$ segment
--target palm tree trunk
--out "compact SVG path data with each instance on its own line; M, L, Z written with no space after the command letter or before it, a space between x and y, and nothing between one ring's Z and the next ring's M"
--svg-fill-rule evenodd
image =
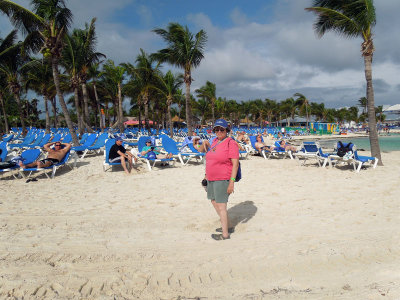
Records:
M50 99L50 102L52 106L53 115L54 121L53 119L54 128L57 128L57 116L56 105L56 101L55 97L52 99Z
M66 123L72 137L73 144L76 146L79 145L79 142L75 131L73 127L72 123L63 95L61 91L60 84L58 66L58 60L56 57L52 57L52 63L53 77L57 93L63 112Z
M172 97L168 96L167 103L167 114L169 126L171 139L172 137L173 139L173 126L171 114L171 109Z
M147 129L150 134L149 120L148 115L149 113L148 96L146 92L145 94L143 94L144 111L145 125L145 129Z
M79 103L79 95L78 86L76 85L74 85L74 98L75 106L77 117L78 128L78 132L82 135L84 131L83 128L82 116Z
M139 121L138 128L140 132L142 127L141 114L141 104L137 105L139 106L139 110L138 121Z
M102 133L104 129L105 128L105 124L104 124L101 112L100 102L98 96L97 91L97 87L95 82L93 82L93 86L95 98L96 100L97 109L99 114L99 122Z
M188 131L188 135L191 136L192 134L192 125L191 106L190 91L191 79L191 75L190 71L185 71L185 77L186 91L185 95L186 113L186 119Z
M120 132L122 133L124 132L123 117L122 97L122 92L121 83L118 83L118 121Z
M5 109L5 105L3 96L0 92L0 101L2 109L3 116L4 116L5 132L7 135L9 132L9 128L8 121Z
M89 109L88 104L89 100L88 99L87 86L85 81L83 84L82 82L82 92L84 104L84 120L86 124L90 126Z
M44 96L45 112L45 122L46 126L45 124L46 129L45 132L46 134L50 133L50 119L48 105L48 98L45 94Z
M18 106L18 110L21 122L22 127L22 131L24 135L25 134L26 128L25 122L24 120L22 106L20 98L19 93L13 93Z
M365 76L367 83L367 88L366 92L368 101L367 103L368 107L368 115L369 137L371 149L371 155L379 159L378 165L383 166L383 162L382 162L380 149L377 130L376 123L375 109L374 102L374 95L372 79L372 55L365 55L364 58L365 72Z
M211 102L212 106L211 105L212 112L212 127L214 126L215 122L215 103L212 99L212 104Z

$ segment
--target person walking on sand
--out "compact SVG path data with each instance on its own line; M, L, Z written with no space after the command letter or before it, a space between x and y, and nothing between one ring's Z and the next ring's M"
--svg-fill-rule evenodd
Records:
M26 165L21 162L19 164L20 167L25 169L26 168L45 168L51 166L60 162L71 148L71 144L67 143L55 142L52 142L45 144L43 148L48 152L47 158L40 160L38 160ZM54 149L50 147L53 146L54 144Z
M238 145L235 140L227 136L230 129L226 120L222 119L219 119L215 122L213 130L216 136L211 145L208 141L204 141L201 148L200 146L198 151L206 152L206 168L207 190L207 197L211 202L220 218L221 224L221 229L217 229L217 231L222 231L222 234L212 234L211 237L216 240L223 240L231 238L229 234L233 232L233 228L228 228L229 218L228 220L227 204L229 195L234 192L234 186L239 164L239 150Z

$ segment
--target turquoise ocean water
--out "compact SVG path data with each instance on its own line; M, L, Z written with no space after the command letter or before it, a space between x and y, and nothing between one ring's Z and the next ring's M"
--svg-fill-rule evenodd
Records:
M363 149L370 152L370 143L368 137L356 138L338 138L337 139L323 140L318 141L323 148L333 148L333 145L337 143L337 141L347 142L351 142L355 144L358 149ZM388 136L379 136L380 149L384 152L396 151L400 151L400 134L391 134Z

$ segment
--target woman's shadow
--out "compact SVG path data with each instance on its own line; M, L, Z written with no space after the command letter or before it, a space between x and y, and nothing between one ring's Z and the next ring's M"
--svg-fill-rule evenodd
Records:
M257 211L257 207L255 206L253 201L247 201L240 203L228 209L228 212L230 227L235 227L239 224L242 223L246 223L255 215Z

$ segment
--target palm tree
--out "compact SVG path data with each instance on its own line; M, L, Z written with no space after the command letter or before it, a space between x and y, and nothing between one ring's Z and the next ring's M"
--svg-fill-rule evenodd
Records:
M249 116L252 110L252 108L251 101L249 100L247 101L243 101L240 105L240 109L241 113L245 116L247 124L247 128L249 129L250 125L249 120ZM239 121L239 126L240 124L240 119Z
M62 58L60 63L64 68L69 75L70 82L71 88L74 94L74 103L76 111L77 117L78 130L81 135L84 131L83 119L81 105L79 97L79 73L81 61L81 51L80 47L79 40L70 35L67 34L65 38L65 46L63 49Z
M15 27L21 30L23 34L28 34L27 39L32 42L31 50L39 50L45 57L51 61L53 73L53 78L60 104L62 108L65 120L72 136L73 142L76 146L79 144L77 136L75 131L61 90L58 66L62 53L64 36L68 29L72 21L72 13L65 5L65 0L32 0L31 3L35 11L31 11L9 0L0 0L0 10L8 16Z
M0 74L0 103L2 111L4 122L4 127L5 133L9 133L9 129L8 118L6 111L6 96L8 93L6 86L6 82L5 77Z
M122 133L124 129L123 122L123 118L122 95L122 83L124 79L124 75L126 71L124 67L120 65L116 67L112 60L107 60L103 67L103 71L102 74L110 89L112 99L114 103L117 102L117 108L118 106L117 115L117 121L112 127L118 126Z
M310 104L309 101L303 94L299 93L295 93L293 96L298 98L294 101L296 101L296 105L300 106L299 107L300 112L304 112L305 110L307 123L306 127L309 128L309 108Z
M80 55L81 59L79 67L79 71L78 75L80 84L81 84L84 103L84 119L86 124L90 125L89 113L88 104L87 79L88 78L91 66L99 63L101 59L107 57L103 54L95 51L96 45L96 37L95 26L96 18L92 18L90 25L85 24L85 30L75 29L72 35L78 42L80 50ZM97 104L98 103L98 99L96 99Z
M17 31L12 31L4 40L2 44L9 44L10 46L2 51L0 55L0 73L5 79L7 85L10 91L13 95L17 103L18 107L19 116L22 127L22 132L26 133L25 132L25 120L23 112L23 105L21 101L21 94L23 75L22 67L28 62L28 57L23 55L22 50L23 45L21 42L15 43L17 36Z
M226 101L226 111L228 115L229 113L229 120L231 125L232 123L232 126L236 126L239 127L240 125L240 121L238 121L239 117L238 118L239 112L239 105L236 100L231 99L231 100Z
M375 109L377 117L376 116L377 121L378 119L381 124L384 119L385 119L385 115L383 113L383 106L381 106L383 105L379 106ZM378 117L379 114L379 119Z
M265 105L264 103L266 113L267 115L269 124L273 123L272 122L272 118L277 107L277 104L275 100L267 99L265 99Z
M99 115L99 122L102 132L105 127L104 120L103 120L100 102L97 90L97 80L100 76L101 72L99 70L99 64L98 62L96 63L90 64L87 73L88 79L89 77L92 81L93 90L95 98L96 103L97 111Z
M186 91L185 95L186 105L186 118L189 134L192 134L191 98L190 91L190 87L193 80L191 75L192 69L200 65L201 60L204 58L204 50L207 39L206 31L201 30L194 35L190 32L187 26L184 27L177 23L169 23L167 30L158 28L152 31L161 36L168 45L168 48L162 49L152 55L153 57L161 62L167 62L184 70L184 81L186 85Z
M199 116L201 120L201 125L205 125L206 124L206 120L208 116L209 111L209 107L210 103L206 100L203 98L199 98L195 103L193 107L193 111L195 115Z
M253 120L254 122L258 120L259 125L262 129L263 123L263 116L264 110L263 112L264 106L264 105L261 99L257 99L250 102L251 104L251 113L253 117Z
M167 115L170 132L171 138L173 137L173 126L171 114L171 106L175 98L179 97L180 91L180 87L183 82L183 74L175 75L169 70L164 76L157 76L158 81L154 88L165 98L167 106Z
M294 99L292 98L287 98L286 100L282 101L281 106L280 104L281 110L286 116L288 118L290 117L291 120L293 120L297 111L297 107ZM288 120L288 125L286 126L291 126L290 120Z
M201 97L208 100L209 101L211 105L212 121L212 126L214 125L215 119L215 112L216 92L216 84L213 83L209 81L207 81L205 85L195 90L196 93L198 97Z
M159 73L158 66L154 66L155 60L152 56L150 56L142 49L140 49L140 53L136 59L136 67L128 63L126 64L122 64L127 71L127 73L133 77L135 85L139 92L142 98L142 103L144 104L145 114L145 125L147 130L150 130L148 119L149 111L150 91L155 85L157 78L161 77Z
M362 112L364 115L367 111L368 101L366 97L361 97L358 101L358 106L362 107L363 111Z
M360 37L364 40L361 45L361 50L364 60L365 76L367 84L366 93L366 97L368 100L368 111L369 135L372 156L379 158L379 165L383 165L381 155L376 124L375 113L373 84L372 81L372 62L374 50L372 29L376 22L375 8L372 0L362 0L357 1L351 0L313 0L313 6L305 9L313 12L319 16L314 24L314 29L321 38L327 31L334 31L346 37Z
M49 62L36 59L26 65L26 70L25 89L31 89L40 95L43 95L44 99L45 109L46 133L50 133L50 119L49 114L48 103L50 99L54 98L56 93L54 84L52 80L52 68Z
M13 29L4 39L0 37L0 66L3 62L6 66L8 58L12 60L12 57L10 58L8 56L17 45L15 43L17 35L17 31ZM8 133L9 129L7 117L5 107L5 95L7 92L5 88L3 88L7 86L6 76L6 72L0 72L0 102L2 107L3 117L4 115L5 129L6 133Z

